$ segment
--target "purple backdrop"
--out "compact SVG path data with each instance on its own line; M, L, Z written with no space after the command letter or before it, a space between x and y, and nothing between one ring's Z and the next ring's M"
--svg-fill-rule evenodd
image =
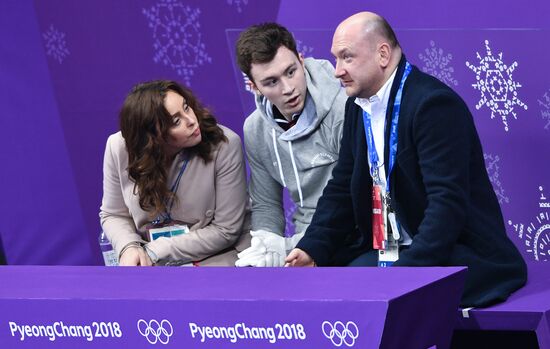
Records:
M484 147L487 169L502 208L509 234L528 261L548 261L550 241L549 196L550 181L547 151L550 131L550 80L544 68L550 57L548 45L550 2L537 0L526 6L519 2L477 1L444 2L432 0L422 2L345 0L341 1L182 0L88 1L52 0L47 1L7 0L0 2L0 101L3 111L0 124L3 129L0 179L3 185L0 229L9 262L13 264L96 264L100 262L97 235L100 229L98 216L102 187L102 157L107 136L117 130L117 112L126 93L136 82L161 78L175 79L189 85L206 105L210 106L221 122L241 134L243 120L253 108L252 96L234 62L234 43L241 29L262 21L278 21L292 30L304 55L330 59L331 32L343 18L362 10L376 11L386 17L395 29L408 59L420 68L436 76L454 88L466 101L473 113Z

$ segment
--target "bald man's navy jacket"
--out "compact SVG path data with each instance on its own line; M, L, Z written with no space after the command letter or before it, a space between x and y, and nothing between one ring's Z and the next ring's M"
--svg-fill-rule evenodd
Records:
M501 210L486 171L482 148L472 116L463 100L450 87L413 67L404 86L398 126L398 143L396 163L390 177L392 202L399 221L413 239L411 246L401 251L399 260L393 266L468 266L468 273L461 306L485 306L505 300L511 293L525 284L527 276L526 265L517 249L506 233ZM360 254L372 250L371 214L372 210L372 179L369 172L367 148L361 108L354 102L355 98L348 98L341 148L338 162L318 204L314 217L304 237L297 246L309 254L319 266L347 264ZM404 71L405 59L403 55L392 86L386 117L386 125L390 123L395 97ZM387 174L389 127L386 127L384 164ZM354 241L355 245L342 253L336 251Z

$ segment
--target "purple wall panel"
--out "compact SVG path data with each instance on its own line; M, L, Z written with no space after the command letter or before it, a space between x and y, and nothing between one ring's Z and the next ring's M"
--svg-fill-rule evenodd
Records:
M73 171L70 163L51 84L40 32L36 21L34 8L31 1L7 1L0 3L0 102L2 108L0 126L2 130L0 160L2 167L0 174L0 183L2 183L0 233L3 239L8 261L12 264L90 264L91 251L89 246L78 199L78 192L73 179Z
M332 30L345 18L357 12L364 11L372 11L380 14L386 18L394 28L548 28L548 21L547 16L548 6L547 2L540 0L529 1L529 6L522 2L510 2L504 3L494 0L485 1L469 0L450 0L445 2L436 0L411 1L395 0L302 0L298 1L288 0L281 0L277 21L291 29L311 28L316 29L328 28Z
M550 242L549 207L550 183L546 152L550 127L550 80L543 68L550 59L547 41L550 28L546 17L550 4L541 0L532 1L529 6L519 3L426 0L420 3L400 1L312 0L291 1L231 0L170 0L72 1L68 0L16 1L0 1L0 99L3 109L1 124L4 131L1 178L5 184L0 209L5 213L0 228L10 262L20 264L94 264L99 262L97 235L99 228L98 212L102 193L102 157L107 136L118 129L117 113L125 95L136 82L160 78L175 79L188 84L223 123L241 134L244 119L254 107L252 96L245 88L244 79L234 63L234 45L239 31L251 24L276 20L292 29L303 55L332 60L330 50L333 29L343 18L362 10L372 10L385 16L395 28L408 59L419 67L439 76L463 97L472 111L484 148L487 168L501 205L509 234L529 261L547 260ZM486 80L505 88L509 108L475 107L487 95L488 101L502 98L471 85ZM479 72L480 60L487 57L503 65L501 73ZM491 118L491 114L507 113L508 132L499 114Z

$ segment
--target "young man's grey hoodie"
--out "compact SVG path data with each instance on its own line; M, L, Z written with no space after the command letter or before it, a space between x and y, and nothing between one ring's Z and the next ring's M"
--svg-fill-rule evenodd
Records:
M285 132L273 119L272 104L262 95L255 96L257 109L244 122L244 132L245 146L251 174L249 190L252 202L252 230L263 229L281 235L285 232L285 218L282 197L283 186L287 188L296 207L293 219L296 233L304 232L310 223L319 198L332 173L338 157L343 126L345 104L347 97L339 81L334 76L334 68L329 61L306 58L304 62L307 85L307 95L304 108L296 124Z

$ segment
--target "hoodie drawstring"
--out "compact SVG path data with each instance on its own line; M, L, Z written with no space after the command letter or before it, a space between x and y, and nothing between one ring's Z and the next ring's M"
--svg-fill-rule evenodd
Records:
M298 194L299 192L300 203L300 207L303 207L303 196L301 188L300 180L298 174L297 168L293 154L291 141L288 141L289 151L294 172L297 184Z
M300 179L298 175L298 172L293 153L291 141L288 141L289 151L292 165L294 173L296 180L298 192L300 200L300 207L303 207L303 195L301 187ZM272 139L278 166L280 177L284 187L287 187L284 176L282 168L281 161L278 150L277 145L277 140L276 133L275 129L272 129Z
M272 129L272 136L273 144L277 161L278 166L279 170L280 177L284 187L287 187L286 184L282 168L281 163L280 157L278 152L276 140L276 134L275 129Z

